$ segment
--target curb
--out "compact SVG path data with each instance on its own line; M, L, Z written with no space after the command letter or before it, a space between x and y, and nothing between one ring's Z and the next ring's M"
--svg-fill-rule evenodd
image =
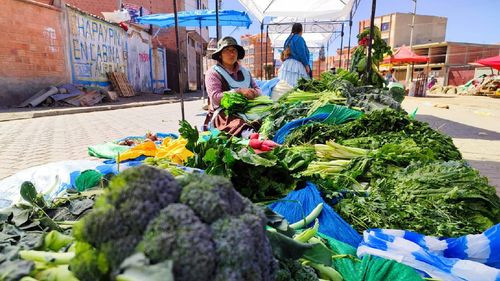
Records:
M91 107L84 107L46 110L38 112L20 112L4 113L0 113L0 122L29 119L41 117L64 115L83 113L103 111L132 108L135 107L139 107L159 105L165 104L180 103L180 99L172 99L170 100L165 100L146 102L139 102L126 104L114 105L106 105ZM201 100L201 98L197 97L184 98L184 102L197 100ZM8 115L6 117L2 117L2 114Z

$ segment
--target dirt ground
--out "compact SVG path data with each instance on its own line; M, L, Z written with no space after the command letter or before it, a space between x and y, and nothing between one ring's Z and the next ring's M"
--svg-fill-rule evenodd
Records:
M500 99L494 99L489 97L473 96L443 95L432 95L425 97L407 97L403 103L403 107L410 113L417 109L417 119L428 122L432 127L452 137L455 144L460 150L464 158L484 176L488 177L490 184L497 188L497 194L500 194Z

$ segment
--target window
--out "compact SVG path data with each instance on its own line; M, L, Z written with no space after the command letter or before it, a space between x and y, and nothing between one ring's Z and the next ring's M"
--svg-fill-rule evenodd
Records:
M250 47L249 49L248 47L248 53L249 55L254 54L254 47Z
M382 23L381 26L381 31L385 31L389 30L390 26L390 23L386 22L387 23Z

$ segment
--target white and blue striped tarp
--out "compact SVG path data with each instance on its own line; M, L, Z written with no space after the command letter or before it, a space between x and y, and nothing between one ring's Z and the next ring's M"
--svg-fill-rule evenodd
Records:
M483 233L474 235L468 235L457 238L440 239L432 236L426 236L413 232L400 230L374 229L368 230L363 233L363 240L357 250L357 255L361 257L365 255L372 255L394 260L412 267L433 277L445 281L461 281L465 280L474 281L500 281L500 224L497 224Z

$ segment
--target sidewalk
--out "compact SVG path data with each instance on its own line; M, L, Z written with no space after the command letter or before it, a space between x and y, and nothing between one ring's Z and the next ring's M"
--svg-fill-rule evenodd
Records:
M166 94L162 95L158 94L149 94L145 93L140 95L126 98L122 96L118 102L109 102L87 107L74 107L70 106L60 107L47 107L25 108L18 108L0 109L0 122L41 117L92 112L121 109L156 105L180 102L180 94ZM196 92L184 93L184 101L190 101L202 99L202 94L201 90Z

